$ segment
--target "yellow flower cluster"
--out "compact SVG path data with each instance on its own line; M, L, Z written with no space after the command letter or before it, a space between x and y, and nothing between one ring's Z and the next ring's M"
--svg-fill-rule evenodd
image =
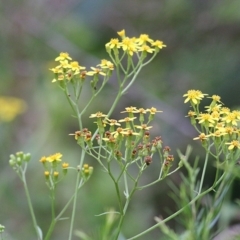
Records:
M4 96L0 97L0 123L1 121L5 122L9 122L13 120L16 116L23 113L26 109L26 103L22 100L18 98L12 97L2 97Z
M78 65L80 64L76 61L72 61L72 59L69 55L69 54L65 52L61 52L59 56L54 60L60 64L54 68L49 69L55 74L55 78L51 81L54 82L67 80L69 81L77 79L77 80L81 80L83 81L86 77L87 75L90 76L100 75L105 76L111 73L114 68L114 65L110 61L103 59L100 64L97 65L97 67L91 67L91 71L86 71L86 67L84 66Z
M62 160L62 154L60 153L55 153L55 154L47 156L48 157L44 156L39 160L43 165L45 170L44 173L44 174L47 180L51 182L51 184L57 182L59 175L59 171L60 173L59 167L61 167L61 172L65 175L69 166L69 164L64 162L64 163L61 164Z
M106 47L107 52L111 53L111 50L116 51L118 51L118 49L121 49L128 54L128 55L133 56L133 54L138 52L151 53L157 52L161 49L166 46L162 41L156 40L151 39L148 34L141 34L138 38L134 37L130 38L125 35L125 30L118 32L119 37L120 35L121 41L117 38L113 38L105 45Z
M231 111L228 107L223 107L220 96L214 95L208 98L212 99L212 100L209 106L205 106L206 110L205 112L199 112L198 106L203 98L209 94L204 94L198 90L189 90L186 94L182 95L186 98L184 102L190 102L192 106L194 111L189 111L188 116L191 120L191 122L196 128L200 127L199 132L199 136L193 139L195 140L199 140L204 143L206 141L211 139L219 143L223 143L229 146L227 150L240 149L239 136L240 138L240 130L238 126L240 121L240 111L236 110Z

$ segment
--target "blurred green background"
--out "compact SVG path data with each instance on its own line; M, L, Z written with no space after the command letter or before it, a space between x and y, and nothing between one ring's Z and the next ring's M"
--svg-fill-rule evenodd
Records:
M202 154L201 146L191 140L196 134L189 122L185 117L189 109L188 105L184 105L182 96L188 89L198 89L205 93L221 95L223 103L230 107L239 107L240 67L240 1L214 0L130 0L113 1L107 0L50 0L0 1L0 95L19 97L27 102L28 108L26 112L10 123L0 123L0 152L0 223L5 226L9 239L34 239L34 234L23 188L16 175L8 165L9 154L20 150L32 153L32 161L29 167L28 175L29 185L40 226L46 230L50 222L49 193L44 181L43 169L39 161L40 157L61 151L63 159L73 165L77 165L80 151L73 138L68 135L78 129L77 122L71 116L71 110L57 85L51 83L53 76L48 69L53 66L55 57L61 52L67 52L82 65L89 67L98 64L100 59L108 57L104 47L105 43L117 36L116 31L125 29L128 36L132 37L144 33L149 34L151 38L161 40L167 45L152 63L143 70L135 84L117 107L114 117L127 106L134 106L146 108L153 106L164 111L155 119L155 133L162 136L165 144L171 147L177 160L175 149L185 150L188 143L196 147L193 156ZM113 195L114 189L109 177L101 171L97 164L91 159L86 159L95 169L92 178L79 194L79 206L75 228L83 230L90 234L97 233L104 218L94 216L111 207L118 208ZM166 215L166 209L174 210L174 203L167 197L170 190L166 181L136 194L130 207L123 229L124 235L128 238L154 224L153 216ZM86 116L85 126L92 127L89 115L98 111L106 112L116 92L116 85L113 78ZM64 205L74 186L74 176L68 176L68 180L58 186L58 208ZM68 233L69 221L63 221L59 223L52 239L67 239ZM158 173L151 165L146 172L144 181L148 182L156 178ZM159 239L159 230L149 234L141 239ZM175 174L171 179L175 182L179 182L179 175ZM89 89L84 93L87 98L90 93ZM84 98L80 104L85 105Z

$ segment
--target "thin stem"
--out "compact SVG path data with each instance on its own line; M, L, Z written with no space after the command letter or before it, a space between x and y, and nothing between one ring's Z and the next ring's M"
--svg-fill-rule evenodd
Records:
M33 223L38 239L40 240L42 239L39 232L37 222L34 211L31 200L26 180L25 173L26 167L25 170L21 173L23 173L22 175L22 179L24 187L25 192L27 199L28 204Z
M73 229L75 217L76 211L77 201L79 186L80 176L81 178L80 174L77 174L77 177L75 187L73 203L73 207L72 211L70 227L69 233L69 237L68 240L71 240L72 238L73 233ZM84 160L85 155L85 151L82 151L81 156L81 158L79 167L80 169L82 165Z

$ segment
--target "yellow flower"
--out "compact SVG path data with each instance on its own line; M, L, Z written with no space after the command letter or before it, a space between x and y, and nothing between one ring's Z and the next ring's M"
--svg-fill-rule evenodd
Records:
M69 54L65 52L66 53L62 52L61 52L59 56L55 59L55 61L59 61L68 60L72 60L72 59L69 55Z
M120 122L119 124L117 120L113 119L107 119L109 125L112 126L121 126L121 125Z
M72 71L76 71L83 70L86 68L81 66L80 66L78 62L77 61L73 61L70 63L70 67Z
M102 59L100 64L96 65L102 68L103 69L108 69L112 71L114 70L114 64L111 62L107 60L103 59Z
M142 52L140 51L145 52L152 53L156 50L152 48L151 48L147 45L143 45L139 47L138 50L138 51Z
M205 97L203 96L208 94L203 94L201 91L197 90L190 90L185 94L184 93L183 97L187 97L184 102L184 103L188 103L186 102L190 101L194 104L197 105L195 104L199 104L200 100L201 100Z
M63 164L62 162L62 168L65 169L69 167L69 164L64 162Z
M185 117L191 117L191 118L195 116L197 114L195 112L190 110L188 113L189 114Z
M92 71L87 72L86 75L90 76L99 75L106 76L106 73L103 72L102 69L93 67L91 67Z
M146 111L150 112L151 115L155 115L157 112L161 112L163 111L159 111L154 107L153 107L149 109L146 109Z
M123 119L118 120L120 121L118 122L130 122L134 121L135 118L136 120L136 117L131 117L133 118L127 117Z
M62 157L62 154L60 153L56 153L52 155L51 155L46 158L46 161L51 162L60 162Z
M39 161L43 163L45 163L47 161L45 156L43 156Z
M226 145L229 145L228 150L232 150L237 148L240 149L240 145L239 141L235 140L231 141L230 143L226 143Z
M153 41L150 37L149 39L149 35L145 34L141 34L140 37L135 41L141 45L145 44L144 45L148 42L151 43L153 43Z
M203 142L203 141L207 139L207 137L209 136L205 135L205 133L202 133L197 137L192 140L199 140Z
M18 98L12 97L0 97L0 121L9 122L13 120L17 115L21 114L25 111L27 107L26 103L22 100Z
M145 124L141 124L143 125L135 125L136 128L144 130L149 130L153 127L152 126L148 126Z
M105 45L107 49L110 48L108 49L120 48L121 46L120 41L119 43L119 39L115 38L112 38L109 43L105 44Z
M228 124L233 124L231 125L237 126L237 122L239 119L238 120L238 116L237 114L233 112L229 112L227 115L222 118L222 121L224 121Z
M120 113L126 113L124 112L132 113L136 113L138 111L136 107L131 107L133 106L129 107L126 107L125 110L127 111L123 111Z
M140 134L133 131L133 130L130 129L128 130L123 131L120 133L126 136L140 135Z
M215 122L215 121L212 115L208 113L201 113L200 112L199 117L195 118L199 120L199 124L203 123L204 125L204 123L209 124L209 122L211 127Z
M136 53L137 51L137 46L135 40L136 42L136 38L130 38L126 37L122 40L122 44L121 44L123 51L127 52L131 57L135 51Z
M213 95L210 97L207 98L211 98L214 99L212 100L216 102L223 103L221 101L221 97L217 95Z
M120 37L124 38L125 36L125 30L124 29L118 32L117 33Z
M162 49L164 47L168 47L161 41L157 40L155 42L151 43L153 47L154 46L155 48Z
M104 118L108 116L106 115L101 112L97 112L96 114L91 114L89 118Z

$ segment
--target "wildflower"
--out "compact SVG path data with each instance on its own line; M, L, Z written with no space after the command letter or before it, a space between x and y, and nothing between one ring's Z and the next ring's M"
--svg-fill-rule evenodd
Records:
M107 60L103 59L102 59L100 64L96 65L102 68L103 69L108 69L112 71L114 70L114 64L111 62Z
M44 164L47 160L47 159L44 155L39 161Z
M64 162L63 164L62 162L62 168L65 169L69 167L69 164Z
M212 115L207 113L201 113L200 112L199 117L195 118L199 120L199 124L207 124L205 125L211 124L208 126L214 126L212 125L216 122L215 121Z
M54 154L49 156L45 159L49 162L60 162L62 157L62 154L60 153L56 153Z
M124 29L118 32L117 33L120 37L124 38L125 36L125 30Z
M185 117L189 117L192 118L197 114L195 112L190 110L188 113L189 114Z
M106 73L103 72L102 69L93 67L91 67L92 71L87 72L86 75L90 76L99 75L106 76Z
M116 38L112 38L109 43L108 43L105 45L107 49L109 49L120 48L121 46L121 44L120 44L118 39Z
M68 60L72 60L72 59L69 55L69 54L65 52L66 53L62 52L61 52L59 56L54 60L57 61L61 61Z
M151 43L155 42L150 38L149 39L149 35L145 34L141 34L140 36L136 41L137 43L141 45L145 45L147 42Z
M129 130L122 131L121 133L126 136L140 135L140 134L133 131L134 130L129 129Z
M74 61L70 63L70 66L71 70L76 72L79 73L79 70L84 70L85 68L85 67L78 65L80 64L76 61Z
M202 142L206 140L208 136L206 135L204 134L206 133L202 133L197 137L192 140L200 140Z
M135 125L136 128L144 130L148 130L152 128L152 126L148 126L145 124L141 124L143 125Z
M156 41L151 43L151 45L155 47L155 48L162 49L164 47L166 47L165 43L164 45L162 41L156 40Z
M152 162L152 157L150 156L146 156L144 160L147 166L151 164Z
M122 41L121 48L122 46L123 51L127 52L131 57L135 51L136 53L137 51L137 46L135 42L135 38L131 38L125 37Z
M13 119L17 117L17 115L21 114L25 111L26 111L27 106L25 102L22 100L18 98L12 97L6 97L2 96L1 98L0 96L0 121L9 122L13 120Z
M156 50L152 48L147 45L143 45L137 49L139 50L137 51L144 52L152 53Z
M203 96L208 94L203 94L201 91L197 90L190 90L185 94L184 93L183 97L187 97L184 102L185 103L187 103L189 101L195 105L199 104L200 100L201 100L205 97Z
M125 110L127 111L123 111L120 113L126 113L124 112L133 113L137 112L137 108L135 107L131 107L133 106L130 107L126 107Z
M217 95L213 95L210 97L207 98L212 98L214 102L217 102L222 103L220 99L221 99L221 97Z
M53 175L55 180L57 180L59 175L59 172L55 171L54 170Z
M119 124L117 120L113 119L107 119L109 125L112 126L121 126L121 125L120 122Z
M154 107L153 107L149 109L146 109L146 111L150 112L151 115L155 115L157 112L161 112L163 111L159 111Z
M47 180L48 179L49 179L50 172L49 171L45 171L44 174Z
M118 122L133 122L135 118L136 120L136 117L133 117L129 118L131 117L127 117L123 119L118 120L120 121Z
M226 145L229 145L228 150L232 150L238 148L236 149L240 149L240 144L238 140L234 140L229 143L226 143Z
M60 61L60 66L59 64L56 68L62 69L66 70L64 69L71 68L71 66L67 60L62 60L64 61Z
M91 114L89 118L104 118L108 116L106 115L101 112L97 112L96 114Z
M228 114L229 112L230 114L230 109L226 107L222 107L224 108L221 108L220 113L224 115Z
M225 116L221 119L227 123L227 124L231 124L235 126L237 126L237 120L239 120L238 115L233 112L229 112L229 113L225 115L227 116Z

